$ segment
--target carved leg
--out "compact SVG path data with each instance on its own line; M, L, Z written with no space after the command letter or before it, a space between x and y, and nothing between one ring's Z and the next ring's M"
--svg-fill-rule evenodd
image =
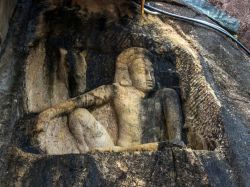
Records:
M79 149L80 153L84 153L89 151L89 148L87 144L83 135L84 135L84 130L79 122L77 122L78 118L77 120L77 114L76 110L72 112L69 117L69 129L70 131L74 137L77 143L78 151Z
M132 146L132 142L133 142L132 138L128 135L130 133L125 133L124 130L121 132L124 132L119 134L119 138L117 142L117 145L123 147L128 147Z
M94 148L105 147L110 147L114 146L114 144L111 138L106 130L94 117L88 110L82 108L78 108L71 113L69 119L69 128L71 132L77 141L79 145L79 149L82 153L92 149Z
M182 130L182 126L183 122L182 115L181 107L179 97L176 92L175 90L167 88L166 88L162 90L162 95L163 109L166 122L167 132L168 137L171 142L176 143L180 143L182 140L182 134L181 136Z

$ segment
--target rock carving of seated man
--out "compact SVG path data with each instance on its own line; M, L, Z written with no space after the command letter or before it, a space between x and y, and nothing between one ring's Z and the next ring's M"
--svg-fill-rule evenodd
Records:
M143 101L153 89L155 85L154 75L151 61L149 59L150 54L146 49L133 47L125 50L118 56L116 63L116 70L114 83L111 85L104 85L84 94L71 99L46 110L38 116L37 130L41 131L47 123L53 118L62 114L69 114L69 121L68 126L72 134L76 140L79 151L83 153L96 148L104 148L116 146L125 147L141 144L142 130L141 108ZM172 132L168 132L168 137L170 141L181 141L181 128L182 122L181 118L180 105L177 93L172 89L166 89L161 91L162 103L164 110L165 126ZM111 101L115 111L118 123L118 141L114 143L106 130L87 109L100 106Z

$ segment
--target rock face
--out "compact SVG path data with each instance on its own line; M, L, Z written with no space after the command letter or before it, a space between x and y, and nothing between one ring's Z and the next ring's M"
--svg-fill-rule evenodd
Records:
M13 12L16 4L16 0L8 0L10 1L1 0L0 3L0 24L1 22L0 29L0 48L2 44L2 42L4 42L9 26L9 23Z
M250 4L248 0L244 0L240 1L234 0L229 1L221 0L210 0L211 2L212 3L220 8L225 11L229 13L230 15L235 16L239 21L240 19L241 25L240 30L239 37L244 44L248 47L248 50L250 47L250 42L249 44L250 36L250 21L249 17L250 9Z
M138 16L139 6L131 5L133 17L123 16L110 19L104 12L89 13L85 8L66 7L52 8L32 0L18 1L6 45L0 56L1 65L0 70L1 89L0 98L1 102L0 149L0 186L249 186L249 168L250 143L249 132L250 124L249 113L250 89L249 84L250 58L233 43L215 32L184 22L171 20L164 16L146 15L142 17ZM126 97L123 104L127 108L115 109L115 103L109 102L105 106L101 101L106 101L110 96L115 97L113 92L95 92L99 89L109 89L122 85L129 88L143 95L143 102L131 103L142 108L138 113L142 116L137 124L148 130L141 145L126 147L114 147L95 150L80 155L79 142L69 126L69 117L76 108L85 107L107 131L116 146L120 136L118 112L129 109L128 105L132 100ZM138 82L133 82L141 72L145 73L146 68L140 68L149 59L152 64L156 86L148 93L138 92ZM119 54L134 47L149 51L147 56L140 55L133 60L141 62L136 67L122 66L122 73L117 74L117 63ZM177 114L183 116L183 126L181 130L181 143L170 138L174 130L165 125L170 118ZM179 112L170 112L171 117L164 118L164 114L169 112L168 106L177 107L172 103L165 104L162 90L172 90L180 101ZM160 7L195 18L195 13L188 9L163 3ZM42 132L38 131L38 124L42 124L41 128ZM116 81L117 75L121 76L120 82ZM102 103L97 107L93 104ZM124 121L128 120L122 115ZM139 73L134 69L140 69Z
M3 175L3 177L8 178L10 177L14 180L8 181L4 181L0 184L4 186L67 186L167 186L210 186L209 183L208 177L203 168L200 167L201 164L193 152L189 149L182 149L178 147L170 147L162 145L159 151L136 152L106 153L97 153L82 155L47 156L31 155L12 148L5 151L13 155L6 156L10 159L6 162L11 163L16 166L16 170L10 170ZM22 165L26 162L30 163L27 165Z

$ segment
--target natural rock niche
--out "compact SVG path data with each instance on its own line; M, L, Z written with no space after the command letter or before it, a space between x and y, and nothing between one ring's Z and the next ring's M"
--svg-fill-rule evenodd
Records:
M250 71L249 58L230 41L214 32L185 22L173 21L163 16L139 15L140 7L134 2L94 8L87 1L79 6L70 3L54 5L43 1L19 1L17 5L5 47L0 54L1 102L1 112L2 116L0 128L1 156L0 186L214 186L242 186L250 184L249 177L249 163L247 159L250 155L249 145L250 139L248 133L250 129L249 82L248 76ZM191 17L195 15L191 10L176 5L164 4L163 8L176 12L180 11Z

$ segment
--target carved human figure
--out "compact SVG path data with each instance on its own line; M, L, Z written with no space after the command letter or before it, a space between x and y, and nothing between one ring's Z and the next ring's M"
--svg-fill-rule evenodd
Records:
M142 102L153 89L155 85L154 75L151 61L149 59L150 54L146 49L133 47L125 50L118 56L116 63L116 70L114 83L111 85L107 85L101 86L89 92L69 100L63 103L46 110L39 115L37 126L38 130L41 130L48 121L61 114L69 113L69 128L76 141L80 152L85 152L95 148L116 146L127 147L140 144L141 142L142 131L141 126L141 112ZM166 120L166 125L171 131L168 136L170 140L181 141L181 115L178 97L175 91L171 89L166 89L162 91L161 96L163 98L164 112ZM113 142L107 131L95 118L88 110L88 108L100 106L108 102L112 102L117 116L119 133L117 142ZM169 105L173 108L167 110L168 104L169 102L173 102Z

